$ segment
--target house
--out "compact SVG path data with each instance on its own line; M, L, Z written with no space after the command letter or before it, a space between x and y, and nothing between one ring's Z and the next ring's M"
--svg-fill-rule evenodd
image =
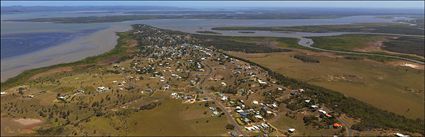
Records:
M294 128L290 128L289 127L288 132L293 133L295 132L295 129Z
M260 79L258 79L258 83L262 85L267 85L267 82L263 81Z
M172 94L171 92L171 97L174 98L178 98L178 94L174 92Z
M269 126L269 125L265 123L261 123L262 126L266 128L270 127Z
M398 137L410 137L407 135L405 135L401 133L395 133L394 135Z
M212 116L219 116L221 114L217 111L213 111L212 114L213 112Z
M109 90L109 88L102 86L101 87L97 87L96 91L100 92L104 92Z
M344 126L342 124L338 123L334 123L333 126L334 128L338 128Z
M221 85L225 87L226 86L228 85L224 82L221 82Z
M259 103L259 102L255 100L254 99L253 104L258 105Z
M6 95L8 93L6 92L2 91L4 92L0 92L0 95Z
M333 116L328 113L326 113L325 116L329 118Z
M265 112L268 114L272 114L274 113L268 110Z
M311 100L305 100L305 103L310 103Z
M280 87L277 88L278 91L282 91L284 89Z
M228 100L228 97L227 96L223 96L222 95L221 100L224 101Z
M258 119L262 119L264 118L260 115L255 115L254 117Z
M251 131L253 130L252 127L245 127L246 130Z
M319 110L318 111L322 114L327 114L327 112L321 109Z
M166 90L170 89L170 85L166 84L162 87L165 91Z
M66 96L61 96L57 97L57 99L62 101L66 101Z
M279 107L278 106L276 102L275 102L271 105L275 108Z
M317 109L318 107L318 105L311 105L310 108L313 109Z
M259 127L254 125L255 126L251 126L256 130L260 130L260 128Z
M243 109L242 112L238 113L242 116L241 117L247 118L245 117L248 117L249 113L243 112Z
M242 120L246 123L252 122L251 121L251 120L247 118L245 118Z

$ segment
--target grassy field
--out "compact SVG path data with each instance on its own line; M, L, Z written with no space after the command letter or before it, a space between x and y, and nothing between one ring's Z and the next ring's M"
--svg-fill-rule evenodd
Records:
M303 119L298 117L296 118L291 118L287 116L283 115L277 120L270 123L278 128L283 130L291 128L295 128L296 130L297 131L292 134L294 136L330 136L338 132L338 129L331 129L333 128L327 129L318 129L311 126L306 126L303 121Z
M321 63L305 63L292 57L298 54L305 54L300 52L282 53L265 53L249 54L237 52L230 52L230 54L250 60L270 68L275 71L279 72L286 76L307 82L316 85L340 92L365 102L379 108L383 109L411 118L424 118L423 91L424 93L424 71L412 69L404 67L396 67L372 61L356 60L351 60L342 58L338 58L327 55L315 56Z
M371 53L387 55L393 55L412 59L419 60L424 60L423 54L424 50L424 44L423 46L424 38L410 37L404 36L406 37L395 38L390 36L376 35L340 35L342 36L319 37L311 37L315 43L313 46L316 47L326 49L345 51L366 52Z
M88 131L93 131L95 130L99 133L105 133L103 134L93 134L96 135L110 135L141 136L198 136L202 135L213 136L217 136L226 135L225 125L228 123L225 117L211 117L211 113L203 103L183 104L181 100L168 99L168 93L159 93L156 97L163 99L158 107L150 110L145 110L134 113L124 117L116 116L109 117L107 116L94 118L84 125L84 129ZM117 130L116 125L127 125L127 127L123 127ZM122 124L123 121L126 124Z

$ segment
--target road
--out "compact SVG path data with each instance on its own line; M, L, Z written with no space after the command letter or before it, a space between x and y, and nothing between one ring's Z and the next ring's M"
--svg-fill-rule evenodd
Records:
M344 120L340 118L337 118L338 121L343 124L346 130L346 136L352 136L352 131L350 127L352 126L348 123L350 122L347 122Z
M223 104L219 101L218 102L216 98L215 101L214 99L215 103L217 106L218 107L223 110L224 114L226 117L229 123L231 123L233 126L234 124L235 130L238 134L243 136L242 128L239 125L235 120L233 117Z
M226 116L227 121L233 125L234 125L236 131L238 135L243 136L244 136L243 131L242 133L242 128L237 123L233 117L230 113L226 108L225 105L222 104L216 96L211 93L207 93L208 97L209 98L213 99L216 105L223 111L225 116ZM208 68L208 74L206 74L202 80L201 80L197 86L198 90L200 85L201 87L204 84L205 80L211 76L213 70L212 69L208 64L204 64L205 67ZM214 98L211 97L215 96L214 97Z
M358 55L376 56L378 56L390 58L396 59L403 60L411 62L416 63L423 65L425 64L423 61L416 60L402 57L389 55L376 54L370 53L358 52L344 51L334 50L324 49L311 46L315 43L314 42L312 39L301 37L300 39L299 37L298 45L312 49L321 51L337 53L347 54ZM397 34L393 34L391 35L395 35ZM367 34L369 34L368 32ZM400 36L399 34L398 36Z

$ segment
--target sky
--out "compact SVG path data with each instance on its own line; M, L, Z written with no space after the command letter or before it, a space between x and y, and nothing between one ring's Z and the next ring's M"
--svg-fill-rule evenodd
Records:
M1 6L118 6L162 6L185 7L189 8L202 7L242 7L320 7L328 7L351 8L407 8L424 9L424 1L5 1L1 0Z

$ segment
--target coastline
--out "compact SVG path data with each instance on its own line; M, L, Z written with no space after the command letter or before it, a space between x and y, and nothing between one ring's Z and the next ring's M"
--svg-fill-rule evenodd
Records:
M38 51L28 54L5 59L1 61L1 82L4 82L8 79L14 77L27 70L50 66L58 64L67 63L84 59L84 58L99 55L109 51L113 49L117 43L118 35L117 37L116 32L121 32L129 30L131 26L116 25L93 33L85 37L78 38L62 44L53 47Z

